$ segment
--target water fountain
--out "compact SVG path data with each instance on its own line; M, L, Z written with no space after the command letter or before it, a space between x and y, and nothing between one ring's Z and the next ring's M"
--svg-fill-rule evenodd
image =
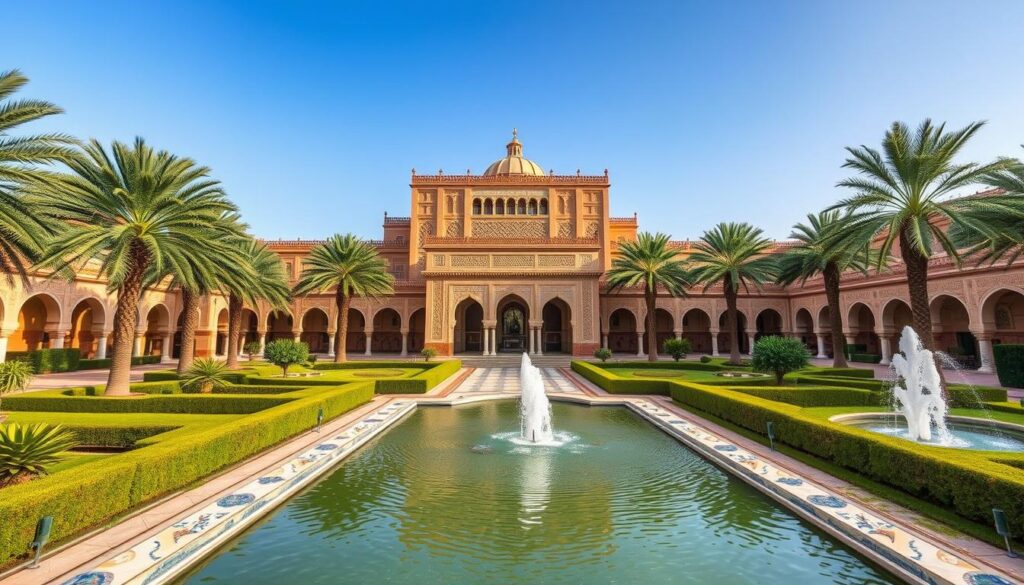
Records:
M537 444L550 444L555 440L551 422L551 408L550 403L545 393L543 379L539 368L533 365L527 353L523 352L520 371L521 403L521 439Z
M900 353L892 357L892 367L897 377L893 390L897 408L906 419L910 440L932 442L932 426L935 426L937 443L948 444L951 438L946 423L948 408L941 391L941 379L935 363L933 352L923 347L917 334L911 326L905 326L899 344Z
M944 447L1004 451L1024 451L1024 428L1008 423L972 417L949 416L949 407L941 391L941 380L933 352L923 347L915 330L908 326L903 329L899 345L900 354L892 356L892 368L896 377L892 390L895 410L892 414L863 413L833 416L830 420L863 428L870 431L911 440L918 443Z

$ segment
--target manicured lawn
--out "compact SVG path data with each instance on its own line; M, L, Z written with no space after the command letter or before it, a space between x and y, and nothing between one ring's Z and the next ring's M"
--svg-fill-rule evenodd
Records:
M642 367L612 367L605 368L609 371L623 378L664 379L675 379L702 382L716 382L731 381L741 383L745 380L767 378L767 375L755 375L750 378L730 378L720 375L721 372L686 369L682 366L678 369L667 368L653 369L646 369Z

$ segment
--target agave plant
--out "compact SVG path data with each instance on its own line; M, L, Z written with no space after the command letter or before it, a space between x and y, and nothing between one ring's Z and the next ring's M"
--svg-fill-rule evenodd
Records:
M6 362L0 363L0 399L4 394L23 391L29 384L34 374L32 367L28 363L16 360L12 360Z
M226 377L229 371L225 362L207 358L195 359L192 365L181 380L181 386L186 391L192 392L209 393L216 389L220 389L229 385Z
M66 451L77 445L77 440L74 432L59 425L52 425L44 423L32 425L8 424L0 428L0 486L10 485L31 477L45 474L47 466L59 461L59 453Z

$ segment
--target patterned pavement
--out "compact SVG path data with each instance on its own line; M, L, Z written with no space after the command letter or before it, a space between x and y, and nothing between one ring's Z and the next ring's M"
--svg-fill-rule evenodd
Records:
M509 367L499 368L477 368L472 373L458 388L458 394L499 394L520 395L519 368ZM556 368L541 368L547 393L584 395L583 391L570 381Z

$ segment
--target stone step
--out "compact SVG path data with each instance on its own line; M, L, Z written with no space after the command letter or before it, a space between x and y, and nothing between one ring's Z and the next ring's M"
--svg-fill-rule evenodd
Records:
M469 355L460 355L456 356L465 367L484 368L519 367L521 360L521 354L500 354L495 356ZM569 367L573 357L568 355L543 355L539 356L531 356L531 361L535 366L549 368Z

